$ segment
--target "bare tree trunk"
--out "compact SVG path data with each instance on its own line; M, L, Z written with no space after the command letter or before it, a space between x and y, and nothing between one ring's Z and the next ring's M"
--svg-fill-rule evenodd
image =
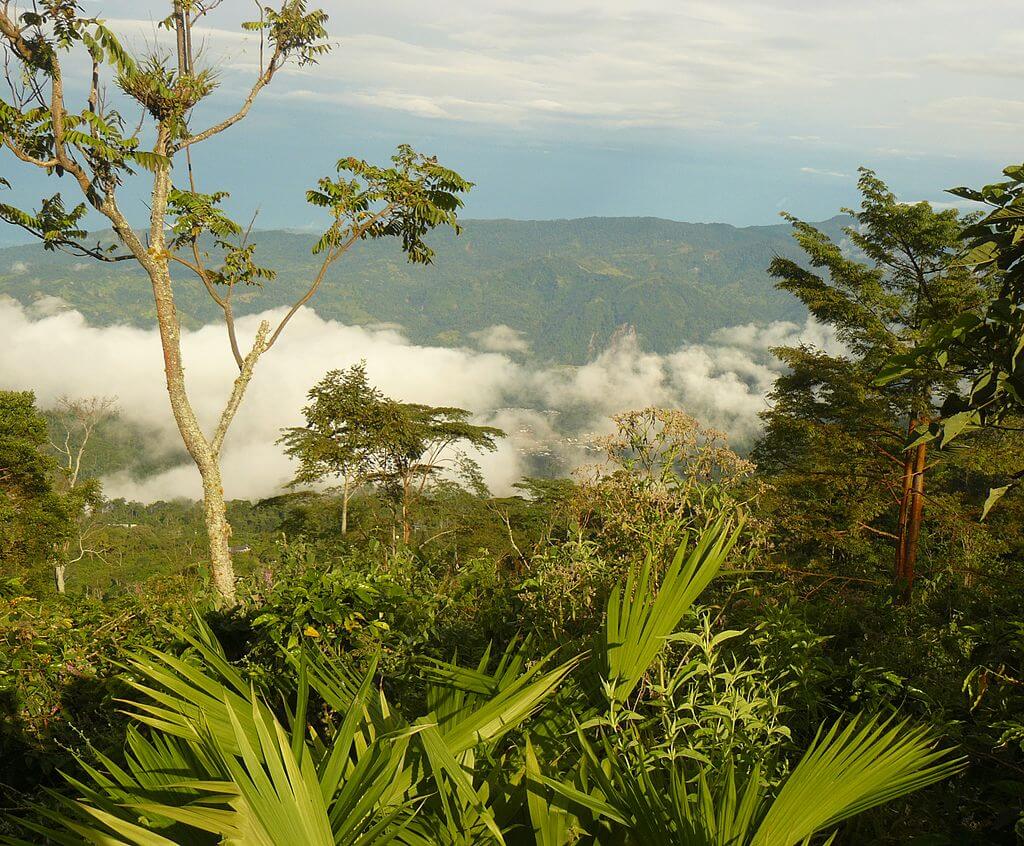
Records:
M925 466L927 449L926 444L920 444L915 450L914 474L912 487L910 508L903 556L902 601L909 602L914 582L916 561L923 515L924 499Z
M342 511L341 534L343 535L347 534L348 508L350 495L349 488L349 479L347 474L343 478L343 496Z
M401 508L402 522L402 536L404 545L408 547L411 537L411 531L409 515L410 482L407 476L403 481L403 487Z
M187 43L187 37L185 21L185 15L182 0L174 0L173 7L173 15L177 49L178 71L180 75L186 75L189 71L189 59Z
M904 577L905 565L905 540L909 518L912 494L915 454L905 450L904 455L901 490L901 495L897 525L895 551L894 582L897 586L901 585ZM912 416L908 425L908 437L913 432L916 420Z
M921 525L923 516L924 498L923 494L927 448L926 444L920 444L913 449L905 452L902 482L902 494L898 522L894 579L902 604L910 601L912 591ZM908 434L913 432L925 419L911 419Z
M235 597L234 573L229 546L231 531L227 519L217 451L203 433L187 395L181 351L180 326L177 316L167 258L164 249L163 219L170 183L169 168L161 167L157 171L154 183L152 212L153 218L150 234L150 259L148 269L152 285L159 332L164 359L166 384L173 414L184 444L200 473L203 485L205 521L209 543L212 581L222 601L234 605Z
M200 468L203 483L204 499L204 513L210 551L211 577L216 591L225 602L233 604L235 600L235 578L229 543L232 531L226 516L226 506L218 462L215 460L204 469Z
M897 585L903 581L905 566L905 541L909 519L913 484L914 454L907 452L904 458L902 478L902 493L900 503L896 534L894 580Z
M65 579L66 571L66 564L61 561L55 561L54 568L55 586L58 593L63 595L66 591Z

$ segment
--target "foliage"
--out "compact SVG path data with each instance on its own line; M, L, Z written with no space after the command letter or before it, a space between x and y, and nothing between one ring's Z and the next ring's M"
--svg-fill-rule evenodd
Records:
M678 648L657 662L647 684L654 717L660 725L654 735L658 740L646 746L650 753L673 763L696 761L721 773L731 761L747 772L760 765L765 779L772 779L771 767L777 765L790 746L791 732L784 720L786 708L782 703L784 695L798 683L789 663L781 672L772 672L764 655L755 654L741 657L729 652L730 642L745 635L743 630L715 630L710 613L704 612L698 618L696 631L678 631L672 638Z
M934 319L926 342L918 349L893 356L879 377L879 383L887 385L896 380L911 378L926 369L940 369L954 379L970 382L966 391L951 391L942 407L941 417L921 432L921 441L936 440L943 446L961 435L981 427L1003 425L1011 415L1019 415L1024 407L1024 371L1020 362L1024 346L1024 196L1024 165L1004 168L1007 180L976 190L964 187L951 189L951 194L987 205L992 210L979 220L972 220L964 230L965 250L959 262L964 271L980 276L996 271L999 289L991 300L972 306L953 319ZM985 504L985 513L1010 488L1010 483L991 488Z
M749 484L755 466L729 449L725 434L704 426L682 410L651 408L629 412L613 417L614 434L596 440L596 446L607 455L604 463L577 470L578 485L571 507L575 521L611 555L628 556L639 546L660 560L678 546L678 538L689 529L701 530L725 513L749 518L759 492L757 483ZM751 550L764 538L755 517L746 546Z
M52 557L59 542L71 533L75 509L69 498L55 489L56 462L46 453L48 434L45 419L35 407L34 395L29 392L0 391L0 565L0 576L21 576L24 571Z
M312 205L329 210L334 222L314 248L314 253L328 252L356 239L398 238L410 263L430 264L435 254L422 239L434 226L447 225L458 235L457 211L462 207L460 194L468 191L473 185L453 171L440 165L435 157L428 157L416 152L408 145L400 145L392 160L393 168L382 168L351 157L342 159L337 163L338 179L319 179L316 188L307 192L307 199ZM351 173L354 179L345 179L344 173Z
M597 750L580 737L594 785L589 795L548 778L543 782L576 807L580 806L630 833L626 843L694 846L738 844L753 846L796 846L810 842L814 835L874 806L949 776L957 770L958 764L932 749L927 733L899 724L852 720L822 730L774 797L769 796L756 770L745 778L729 766L717 773L698 768L696 778L688 777L684 766L653 768L638 744L632 748L639 752L632 756L621 754L607 741Z
M383 397L367 380L365 360L345 371L331 370L308 393L310 404L303 409L306 426L287 429L280 440L285 446L285 452L300 463L292 485L314 483L326 477L342 477L354 487L359 486L369 468L370 439L375 435L374 414Z
M183 622L183 598L189 589L173 580L151 581L146 592L126 591L105 600L34 595L21 580L10 578L0 583L0 796L7 790L9 803L23 792L32 792L57 781L56 769L67 761L69 751L85 754L90 745L105 749L119 744L124 730L113 699L125 691L116 678L117 669L111 662L120 656L122 648L144 644L169 645L163 626L172 621Z
M529 618L535 620L545 638L550 638L552 642L582 638L596 630L604 604L618 574L601 555L599 546L595 541L587 539L581 533L558 544L544 546L531 560L529 575L517 585L518 596Z
M229 842L281 843L299 834L309 843L525 843L532 827L539 843L568 844L573 830L595 843L679 842L797 844L852 815L953 774L961 766L920 727L855 720L822 731L777 792L760 779L759 769L737 772L731 756L718 772L702 765L693 777L638 745L619 751L604 733L698 593L718 571L735 542L737 533L721 522L705 531L689 551L681 549L660 587L654 590L642 572L629 578L630 594L612 594L608 608L610 626L587 668L576 674L579 656L559 664L516 639L494 661L488 649L475 667L434 660L423 665L427 712L407 716L373 688L378 659L371 656L362 672L334 651L338 641L309 637L290 654L287 672L261 681L259 689L233 665L211 629L203 623L173 632L188 648L182 656L152 648L132 651L127 658L132 724L126 734L125 765L100 752L69 782L79 798L58 797L56 807L37 805L23 828L64 842L159 843L204 842L203 831ZM592 671L602 673L609 711L590 732L577 725L578 748L556 770L541 761L527 738L525 760L518 750L519 726L530 724L534 735L556 741L565 713L554 701L565 692L579 714L587 714L585 677ZM807 803L807 792L825 789L827 803Z
M717 573L737 541L740 529L735 529L722 517L717 522L701 532L692 550L688 550L684 541L661 578L657 591L653 587L653 561L649 555L640 568L631 569L623 583L615 586L608 600L606 616L600 642L604 667L605 693L613 707L625 705L639 682L693 603Z
M437 634L439 616L447 603L443 596L434 596L430 579L394 565L390 572L362 567L358 555L351 555L327 568L317 562L315 548L301 541L280 544L276 562L251 574L246 593L252 611L247 625L252 628L246 652L254 667L278 667L281 653L296 653L304 643L322 642L361 661L379 653L381 665L392 677L405 679L412 675L414 662L430 651L428 645Z

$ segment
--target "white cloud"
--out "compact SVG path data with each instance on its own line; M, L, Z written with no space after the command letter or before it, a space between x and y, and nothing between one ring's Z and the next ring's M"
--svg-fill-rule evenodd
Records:
M977 150L979 131L955 138L936 136L934 126L958 115L983 79L992 102L1013 101L1024 29L1008 26L1015 0L993 0L981 6L943 0L817 4L813 16L799 0L736 0L727 4L693 0L639 0L625 4L611 0L496 0L475 4L437 0L428 7L399 0L352 5L327 1L335 49L314 68L289 67L268 93L273 97L305 97L328 106L332 102L435 119L535 129L658 127L739 130L805 144L833 138L859 145L859 133L869 126L889 126L901 146L945 152L950 145ZM224 93L237 98L256 69L257 41L235 27L252 12L243 0L228 0L198 28L206 59L223 73ZM139 20L133 4L116 0L111 22L137 50L155 42L170 47L170 34L157 28L153 19ZM920 103L910 122L906 103Z
M471 332L470 336L481 350L496 352L528 352L531 346L524 336L522 332L504 324L496 324L479 331Z
M10 265L9 272L13 275L19 275L27 273L30 269L30 265L23 261L15 261Z
M920 150L909 150L898 147L884 147L876 147L873 151L875 155L879 156L908 159L917 159L924 155L924 152Z
M993 130L1018 136L1020 127L1024 119L1024 100L1008 99L986 96L971 95L944 98L933 101L915 111L915 116L938 123L955 125L963 128L986 131Z
M30 313L35 317L48 317L59 313L70 308L69 304L61 297L50 295L41 295L31 302Z
M986 208L984 204L965 199L939 201L933 200L900 200L901 203L912 205L921 202L926 202L934 209L939 211L953 209L963 212L968 212L977 211Z
M502 426L509 434L496 453L480 456L491 489L503 494L545 454L559 458L566 470L588 459L585 444L589 433L606 431L611 414L648 405L679 407L748 444L759 429L758 415L781 365L767 353L772 346L804 342L838 350L834 335L815 323L733 327L716 333L707 345L685 345L667 356L644 352L633 335L620 335L613 345L583 367L535 367L518 363L504 353L413 345L395 328L365 329L326 320L303 308L275 347L260 362L245 400L227 439L222 463L228 497L259 498L277 493L293 470L275 442L281 427L299 424L307 389L327 371L366 359L370 380L389 395L403 400L469 408L479 422ZM0 385L33 390L44 407L62 396L117 395L124 416L161 435L153 448L161 452L180 447L162 382L160 345L155 331L121 326L93 327L77 311L35 312L8 298L0 298L0 337L5 338L7 352L0 359ZM234 375L221 325L182 332L189 391L201 423L209 430L215 423ZM183 459L178 467L140 482L123 476L104 480L107 495L149 500L199 494L199 479L194 467ZM281 315L280 310L239 320L240 335L250 338L260 318Z
M813 175L848 179L853 177L850 174L838 171L817 168L808 166L799 168L802 173Z
M740 191L706 211L694 206L685 171L707 154L737 177L774 159L782 172L808 161L824 172L802 180L804 194L833 197L841 176L860 163L876 166L885 177L924 189L928 157L951 156L996 167L1019 157L1019 58L1024 32L1019 23L1019 0L965 4L957 0L824 2L809 15L805 0L629 0L488 0L484 2L385 0L360 4L319 0L329 13L334 50L314 67L287 67L261 96L252 116L275 146L267 155L308 178L307 162L285 157L283 129L296 120L378 154L397 140L409 140L478 176L480 187L470 202L487 215L543 216L629 210L669 217L723 217L722 203L753 204ZM221 86L194 116L196 131L238 107L256 73L258 41L237 29L253 12L250 0L225 0L195 34ZM565 183L591 186L562 200L552 196L548 171L521 163L524 201L493 179L490 145L536 150L583 151L566 173ZM159 9L133 0L103 0L101 12L136 52L156 41L169 50L171 34L158 28ZM210 165L234 154L227 136L210 144ZM305 218L297 200L293 210L268 213L287 226ZM253 189L235 192L235 201L257 206L266 200ZM66 74L72 88L89 78L84 64ZM624 150L621 165L586 153ZM609 191L590 196L597 179L607 179ZM553 211L531 210L528 204L555 202ZM137 106L111 102L127 115L137 115ZM835 157L809 156L810 150L835 150ZM665 158L684 164L677 176ZM764 223L762 216L731 219Z

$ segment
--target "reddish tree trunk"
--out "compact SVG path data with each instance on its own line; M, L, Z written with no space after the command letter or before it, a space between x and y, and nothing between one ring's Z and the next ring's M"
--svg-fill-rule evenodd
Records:
M914 472L915 454L907 450L904 454L900 505L897 524L895 552L894 581L897 585L901 584L905 570L905 540L911 507ZM909 425L908 434L913 431L914 425L913 419Z
M925 465L927 450L927 445L921 444L914 450L915 456L910 508L905 538L905 546L903 554L903 572L900 586L902 602L909 602L913 586L920 533L923 515L924 498Z
M905 453L902 483L902 494L898 522L894 578L901 603L908 603L911 597L915 574L915 570L921 526L923 521L924 491L927 445L921 444ZM910 433L925 420L921 418L911 422L909 429Z

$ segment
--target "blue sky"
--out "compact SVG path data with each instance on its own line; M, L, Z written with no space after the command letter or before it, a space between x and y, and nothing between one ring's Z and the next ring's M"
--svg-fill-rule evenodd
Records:
M476 0L375 0L371 4L325 0L335 50L315 68L290 68L279 76L241 127L196 151L195 161L202 191L226 188L239 215L258 206L260 227L312 227L317 221L302 199L304 190L343 154L384 160L397 143L407 142L438 157L477 183L465 208L468 217L550 218L595 215L649 215L689 221L722 221L741 225L774 223L783 208L808 219L823 219L856 200L856 167L870 165L907 200L951 201L942 188L993 181L1003 165L1024 159L1019 130L1024 123L1024 11L1017 0L816 0ZM203 58L219 72L221 87L193 120L194 129L238 103L254 73L255 43L239 34L237 23L251 15L252 3L225 0L202 30ZM104 16L136 53L167 37L153 23L166 13L167 3L82 0L87 11ZM16 179L15 200L26 203L40 183ZM16 174L5 157L0 172Z

